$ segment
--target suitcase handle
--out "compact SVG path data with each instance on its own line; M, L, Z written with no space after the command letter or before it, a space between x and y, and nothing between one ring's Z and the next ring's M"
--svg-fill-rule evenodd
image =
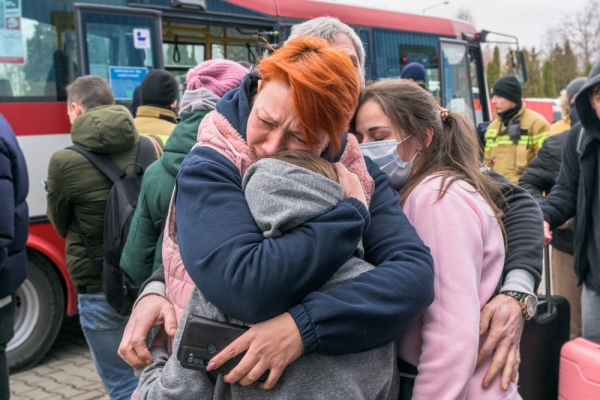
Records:
M549 245L545 245L544 248L544 271L543 271L545 278L546 296L545 301L541 303L537 306L545 304L546 308L545 312L538 315L538 312L534 317L535 321L539 324L545 324L552 321L557 316L557 311L553 304L550 277L550 268L549 249Z
M554 320L557 314L557 309L553 305L551 300L549 301L544 301L538 304L538 310L540 305L546 305L546 311L542 313L538 314L537 312L533 319L539 324L545 324L550 322Z

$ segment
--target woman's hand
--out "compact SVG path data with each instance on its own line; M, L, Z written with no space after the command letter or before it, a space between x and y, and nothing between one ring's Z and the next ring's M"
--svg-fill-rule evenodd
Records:
M160 346L165 348L166 350L168 347L168 341L169 337L166 332L164 326L165 325L161 325L154 336L150 343L149 348L155 347L156 346Z
M344 198L352 197L357 199L363 203L368 210L368 205L366 199L362 186L358 177L355 173L350 172L344 165L338 162L332 164L336 171L340 185L342 186Z
M230 359L245 351L247 352L237 366L224 376L225 382L230 383L238 382L243 386L249 385L256 381L266 370L271 370L267 380L258 386L263 389L270 389L274 387L286 367L302 354L303 349L301 336L294 320L288 312L268 320L254 325L245 333L224 349L210 361L206 369L210 371L218 368Z
M155 326L162 324L165 328L165 333L172 337L175 335L177 328L177 322L173 305L163 297L155 294L150 294L141 299L133 310L126 327L118 351L119 356L133 368L142 368L152 363L153 358L146 345L146 339L151 329Z

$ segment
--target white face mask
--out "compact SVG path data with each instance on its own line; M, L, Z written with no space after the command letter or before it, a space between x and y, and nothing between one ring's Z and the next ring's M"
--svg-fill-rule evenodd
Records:
M389 140L367 143L359 145L361 151L364 156L368 157L379 166L381 170L390 176L391 181L390 186L396 190L401 188L409 177L413 164L414 159L420 152L415 153L410 162L403 162L397 151L397 145L410 137L408 136L399 142L393 140Z

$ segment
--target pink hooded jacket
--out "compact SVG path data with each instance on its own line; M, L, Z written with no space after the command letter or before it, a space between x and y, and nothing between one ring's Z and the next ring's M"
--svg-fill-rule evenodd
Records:
M202 121L199 128L197 146L207 146L220 153L233 163L239 171L242 177L247 170L258 159L241 136L222 115L215 111L211 111ZM186 271L180 256L177 238L175 208L172 200L171 202L165 228L166 229L163 242L163 262L165 269L166 292L168 300L174 305L176 316L179 321L186 307L195 285ZM349 134L340 162L350 171L357 174L361 184L369 204L375 188L374 182L369 174L363 157L355 137Z
M428 177L414 189L405 202L404 211L426 245L430 248L434 261L434 301L424 314L399 342L399 357L418 367L418 372L413 393L413 399L453 399L495 399L520 399L516 384L511 383L507 392L500 390L500 374L485 391L482 387L483 379L492 361L491 357L475 370L479 346L485 337L479 337L480 311L493 295L502 273L505 254L503 235L490 207L485 201L470 185L463 181L457 181L451 184L443 197L439 199L441 176Z

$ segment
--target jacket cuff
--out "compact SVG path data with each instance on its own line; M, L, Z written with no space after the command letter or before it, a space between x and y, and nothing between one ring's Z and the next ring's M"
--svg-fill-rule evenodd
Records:
M343 201L353 206L359 213L363 219L364 223L363 232L363 236L367 231L370 225L371 219L370 213L363 203L357 199L352 197L348 197Z
M511 269L507 274L500 292L507 291L514 291L522 293L526 293L535 296L534 289L535 284L535 280L533 276L527 270L521 269Z
M168 300L166 296L166 287L165 283L158 281L154 281L147 284L139 295L134 304L132 310L136 307L139 301L144 297L152 294L161 296Z
M303 355L307 355L317 351L318 346L316 333L305 308L302 304L298 304L287 311L292 315L298 329L303 343Z

